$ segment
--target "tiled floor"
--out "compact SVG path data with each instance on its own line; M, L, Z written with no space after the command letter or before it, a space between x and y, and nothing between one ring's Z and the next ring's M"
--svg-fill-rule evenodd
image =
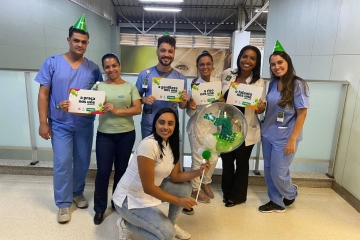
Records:
M298 198L293 206L287 208L285 213L276 213L268 214L260 213L257 209L259 205L268 201L265 186L250 186L247 203L230 208L225 208L222 202L220 185L213 185L216 195L210 204L199 204L195 209L195 214L191 216L180 214L178 224L193 235L191 239L200 240L214 239L218 240L249 239L289 239L293 240L300 239L360 239L360 214L331 189L327 188L300 188ZM57 209L53 202L52 177L47 176L5 175L0 175L0 239L10 240L15 239L37 240L42 239L74 239L78 240L101 239L117 239L118 235L115 223L119 215L111 210L107 209L105 221L99 226L93 225L92 218L94 213L92 209L93 201L94 179L88 179L85 194L90 203L90 208L83 210L72 206L72 219L70 223L62 225L58 224L56 220ZM168 205L164 204L159 207L165 211ZM133 235L132 240L140 240L140 237Z

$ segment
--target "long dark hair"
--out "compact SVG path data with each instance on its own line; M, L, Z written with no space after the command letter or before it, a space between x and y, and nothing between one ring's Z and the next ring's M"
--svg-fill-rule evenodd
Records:
M260 50L256 47L254 46L248 45L244 47L243 47L240 52L237 59L237 70L231 73L234 74L238 76L240 76L241 73L240 62L242 56L246 50L253 50L256 54L257 56L256 61L256 65L253 69L252 71L253 75L250 84L254 83L259 79L260 79L261 61L261 54Z
M163 140L162 137L157 134L155 126L156 122L161 115L165 113L171 113L174 115L175 121L175 126L173 134L168 138L168 142L172 151L174 158L174 162L172 163L176 164L179 160L180 155L179 138L179 121L177 115L173 109L169 108L163 108L158 111L155 115L153 120L152 129L152 135L153 133L155 139L158 143L158 145L163 155L163 151L164 147L162 144Z
M269 62L270 64L271 57L274 56L279 56L283 58L287 63L288 65L288 69L284 76L282 78L283 89L281 91L281 98L278 104L279 106L283 108L288 104L290 108L294 106L294 101L295 81L296 79L300 80L303 83L305 92L306 94L308 91L308 86L305 80L297 76L291 59L289 55L285 52L278 52L276 51L271 54L269 58ZM275 75L271 69L271 63L270 66L270 70L271 78L274 79L280 80L280 78Z

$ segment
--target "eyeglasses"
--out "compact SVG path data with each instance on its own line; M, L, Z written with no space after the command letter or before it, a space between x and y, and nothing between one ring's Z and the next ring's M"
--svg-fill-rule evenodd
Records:
M202 63L198 64L198 68L199 66L201 68L207 66L205 67L209 67L213 65L214 64L209 62L207 63Z

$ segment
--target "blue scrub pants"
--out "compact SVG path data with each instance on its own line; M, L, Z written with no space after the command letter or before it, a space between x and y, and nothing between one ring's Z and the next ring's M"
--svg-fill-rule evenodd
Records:
M53 175L54 189L54 194L56 206L60 208L70 207L72 204L73 198L82 195L85 187L86 176L89 168L91 151L92 149L94 122L92 122L78 128L74 128L54 121L50 121L50 125L52 130L52 135L51 139L54 157Z
M141 124L141 128L142 138L143 139L150 135L152 131L152 125L148 126L146 126L143 124Z
M284 151L285 145L281 147L270 142L266 138L262 137L262 142L264 162L264 173L268 188L268 195L271 201L280 206L285 207L283 202L283 198L291 200L297 197L298 193L296 188L293 184L291 179L289 167L293 160L296 152L292 154L285 154ZM298 146L298 142L296 148L296 150Z

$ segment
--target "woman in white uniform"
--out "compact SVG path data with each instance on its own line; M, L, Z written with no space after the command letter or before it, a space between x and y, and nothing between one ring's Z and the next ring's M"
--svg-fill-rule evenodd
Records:
M263 113L265 109L265 93L266 93L264 81L260 76L261 62L261 54L258 48L254 46L248 45L241 49L237 61L237 69L232 69L230 68L224 71L220 76L222 83L222 90L224 95L224 99L227 99L229 86L233 82L237 82L241 84L246 84L258 87L263 88L263 93L259 101L257 110L236 106L244 115L248 125L248 131L244 143L238 148L228 153L220 154L222 159L222 181L221 186L223 193L223 202L225 203L225 207L232 207L238 204L244 203L247 199L247 195L249 168L249 161L254 145L261 140L260 127L260 122L257 115ZM235 169L234 162L235 162L236 167Z
M190 98L188 106L186 110L187 115L190 117L186 129L188 134L191 150L191 155L192 159L191 170L198 170L203 162L203 157L198 153L198 149L202 146L197 140L195 132L195 121L199 113L205 105L197 105L194 100L191 96L191 90L193 86L199 84L207 82L219 81L219 79L211 76L214 68L213 57L209 52L205 50L197 57L196 61L196 65L199 76L192 81L188 95ZM211 166L211 170L204 175L203 180L204 181L200 182L200 177L192 179L191 182L192 188L193 188L191 196L194 198L196 198L199 186L199 184L201 188L198 197L198 201L202 203L209 203L210 199L214 199L214 194L210 188L210 184L212 181L212 176L216 166L218 159L218 154L213 154L209 159ZM188 211L186 208L182 212L189 215L193 214L193 210Z

